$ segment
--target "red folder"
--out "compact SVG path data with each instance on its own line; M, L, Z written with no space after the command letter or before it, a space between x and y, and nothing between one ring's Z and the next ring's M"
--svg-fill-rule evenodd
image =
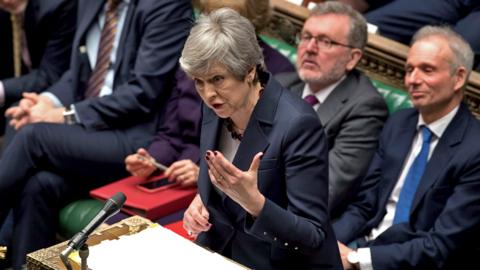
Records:
M190 203L196 194L196 188L183 188L178 185L173 184L153 189L147 189L140 184L147 182L153 182L163 177L160 175L147 180L132 176L112 183L90 191L90 195L95 198L102 200L106 200L112 196L117 192L122 191L126 196L126 202L121 210L132 215L139 215L147 218L151 220L155 220L172 213L187 208Z

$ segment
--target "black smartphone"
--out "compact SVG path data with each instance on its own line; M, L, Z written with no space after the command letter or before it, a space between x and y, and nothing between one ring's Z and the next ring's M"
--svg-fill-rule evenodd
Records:
M137 184L139 187L150 191L155 190L168 185L174 184L174 182L171 182L165 177L151 181Z

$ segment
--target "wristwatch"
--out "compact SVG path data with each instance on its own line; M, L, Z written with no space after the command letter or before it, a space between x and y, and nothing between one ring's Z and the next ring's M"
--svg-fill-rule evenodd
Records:
M359 256L357 252L358 251L352 251L348 253L347 257L347 261L355 267L355 269L356 269L360 268L358 266L359 260Z
M70 106L68 108L67 107L63 113L64 121L65 124L71 125L76 124L77 120L76 122L75 110Z

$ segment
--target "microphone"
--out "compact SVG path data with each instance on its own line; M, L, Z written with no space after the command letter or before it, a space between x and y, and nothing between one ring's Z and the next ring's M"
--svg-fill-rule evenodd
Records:
M92 220L78 233L67 243L67 248L60 254L66 258L74 250L79 250L85 243L91 233L102 223L107 219L113 215L119 212L125 201L126 197L122 192L118 192L107 200L104 206Z

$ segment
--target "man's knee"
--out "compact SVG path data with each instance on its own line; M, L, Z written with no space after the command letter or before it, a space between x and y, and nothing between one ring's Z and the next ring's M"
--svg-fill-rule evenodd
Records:
M21 197L23 201L28 200L34 203L44 202L44 200L55 201L58 199L60 193L62 193L60 187L64 184L63 179L59 176L49 172L41 171L30 177L23 190Z

